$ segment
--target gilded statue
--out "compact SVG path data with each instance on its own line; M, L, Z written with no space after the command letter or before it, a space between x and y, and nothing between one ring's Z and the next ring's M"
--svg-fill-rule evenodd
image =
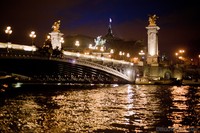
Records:
M52 27L54 32L61 32L59 31L60 25L60 21L59 19L56 23L55 21Z
M149 15L149 26L156 26L156 21L159 17L154 14L155 15Z

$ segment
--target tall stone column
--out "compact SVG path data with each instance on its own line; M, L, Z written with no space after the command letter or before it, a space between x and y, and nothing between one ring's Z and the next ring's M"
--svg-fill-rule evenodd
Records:
M147 64L149 64L153 66L158 66L158 31L160 28L156 25L155 21L157 17L155 16L157 15L152 15L154 16L150 16L149 19L149 24L147 28L146 26L148 37L148 49L147 60Z

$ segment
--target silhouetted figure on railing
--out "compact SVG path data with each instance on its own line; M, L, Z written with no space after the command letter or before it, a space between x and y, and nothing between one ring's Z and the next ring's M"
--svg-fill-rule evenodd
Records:
M60 51L58 46L54 49L53 50L53 54L52 55L53 57L57 57L60 58L61 56L61 49Z
M48 39L44 42L44 46L43 44L42 48L39 49L39 53L43 55L44 56L46 56L51 57L53 53L52 44L51 43L51 39Z

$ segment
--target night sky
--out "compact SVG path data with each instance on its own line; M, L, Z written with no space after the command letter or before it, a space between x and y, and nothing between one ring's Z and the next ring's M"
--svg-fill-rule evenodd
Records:
M47 34L52 31L51 27L56 20L61 20L61 25L60 30L65 36L77 34L87 35L92 37L96 37L100 35L104 35L107 34L109 18L112 18L112 29L115 36L125 40L147 40L147 31L145 27L148 26L148 15L155 14L159 17L157 24L160 28L158 36L159 36L159 47L160 53L174 54L178 49L182 48L186 50L186 53L195 55L200 53L200 34L198 33L200 29L200 25L199 4L197 4L197 0L184 1L184 0L115 0L39 0L1 0L0 5L1 5L0 20L0 42L5 42L6 36L4 31L7 26L11 26L13 31L11 38L13 43L30 44L31 40L29 36L30 33L33 29L37 35L36 40L36 45L42 46Z

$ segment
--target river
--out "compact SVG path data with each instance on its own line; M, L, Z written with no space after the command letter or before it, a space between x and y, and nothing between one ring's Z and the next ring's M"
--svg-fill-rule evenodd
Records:
M66 86L62 87L50 86L27 86L21 91L15 91L15 93L1 96L0 101L0 133L42 133L40 132L48 133L75 133L96 132L113 133L156 132L200 132L200 86L184 86L154 85L132 85L128 84L126 85L117 85L93 87L84 87L80 86L72 87Z

